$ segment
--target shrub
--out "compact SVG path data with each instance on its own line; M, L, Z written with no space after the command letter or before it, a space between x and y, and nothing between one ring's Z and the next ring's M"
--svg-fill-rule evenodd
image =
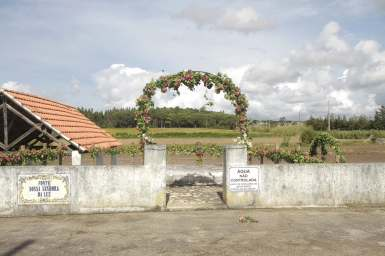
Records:
M320 148L321 154L321 158L324 162L328 153L328 149L331 148L334 152L336 156L336 162L345 162L345 159L342 151L340 148L338 143L336 139L328 133L323 132L323 133L318 134L313 140L310 146L310 148L309 152L312 157L317 156L318 152L318 148Z
M300 140L302 144L311 144L311 143L316 136L317 134L312 127L307 127L307 128L303 130L300 136Z

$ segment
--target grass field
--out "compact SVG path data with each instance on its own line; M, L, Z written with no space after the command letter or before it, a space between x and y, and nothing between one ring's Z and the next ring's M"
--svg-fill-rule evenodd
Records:
M221 137L228 137L235 138L239 133L235 130L220 129L202 128L151 128L150 132L154 138L174 138L203 137L214 137L212 138ZM106 128L107 132L108 132L117 138L137 138L137 132L136 128Z
M151 128L150 132L154 138L235 138L240 135L238 130L221 129L203 128ZM282 127L266 128L250 127L250 136L254 138L255 137L274 137L295 136L299 135L305 128L304 126L284 126ZM121 139L126 139L137 138L137 132L136 128L106 128L105 130L115 137Z
M151 128L150 132L154 138L236 138L240 133L236 130L204 128ZM295 137L300 135L307 127L300 125L293 125L291 126L279 126L271 128L251 127L249 133L252 138L275 137ZM380 138L385 138L385 131L379 130L354 130L350 131L334 130L330 132L336 139L368 139L371 135ZM106 128L105 130L118 139L130 139L137 138L137 132L136 128Z

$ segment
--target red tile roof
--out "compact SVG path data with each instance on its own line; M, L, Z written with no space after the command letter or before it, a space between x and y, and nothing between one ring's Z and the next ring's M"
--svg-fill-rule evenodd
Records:
M93 147L108 148L122 145L118 141L86 117L79 111L75 108L67 105L43 98L24 93L8 90L4 90L4 93L13 99L35 115L39 117L42 121L51 126L64 136L61 136L68 141L80 145L80 150L87 150Z

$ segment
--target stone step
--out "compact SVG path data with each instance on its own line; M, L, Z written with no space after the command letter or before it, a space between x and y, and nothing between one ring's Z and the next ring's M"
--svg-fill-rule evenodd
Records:
M167 209L171 211L190 210L200 210L219 209L223 209L228 208L223 202L221 196L223 191L222 187L216 186L184 186L180 187L169 187L167 191L168 195Z

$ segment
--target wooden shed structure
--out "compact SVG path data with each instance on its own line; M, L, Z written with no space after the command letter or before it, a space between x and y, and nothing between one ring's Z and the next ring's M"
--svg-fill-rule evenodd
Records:
M38 148L43 146L54 147L61 145L66 147L71 150L82 152L86 152L92 147L109 148L121 145L118 141L86 117L75 108L61 103L44 98L20 92L1 89L0 94L0 151L7 151L17 150L23 146L26 148Z

